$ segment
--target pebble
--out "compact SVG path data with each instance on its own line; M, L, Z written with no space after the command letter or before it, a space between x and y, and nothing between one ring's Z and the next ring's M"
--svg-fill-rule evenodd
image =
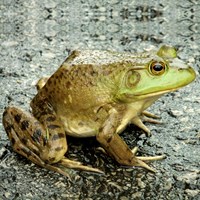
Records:
M185 192L186 193L190 196L193 197L197 196L199 194L200 196L200 190L196 190L186 189Z
M9 192L5 192L4 195L8 200L11 195L11 193Z

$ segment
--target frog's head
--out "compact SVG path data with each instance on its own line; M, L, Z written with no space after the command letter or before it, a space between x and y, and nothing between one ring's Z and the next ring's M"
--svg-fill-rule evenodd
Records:
M143 61L141 57L141 62L134 64L128 63L130 64L129 69L125 74L121 82L120 90L116 98L121 101L130 102L134 100L146 99L160 96L171 91L177 90L177 89L186 85L193 81L195 79L196 75L193 69L177 57L177 52L174 47L168 46L162 46L157 52L153 54L149 54Z

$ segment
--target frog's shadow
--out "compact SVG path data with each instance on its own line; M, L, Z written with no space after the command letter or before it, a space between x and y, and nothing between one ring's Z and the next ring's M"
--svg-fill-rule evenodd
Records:
M108 155L101 150L103 148L98 148L102 146L98 143L98 142L95 137L81 138L77 138L69 136L67 136L68 148L68 152L66 153L66 157L70 159L74 159L79 161L85 164L94 165L94 163L97 163L96 168L99 164L98 163L102 162L113 166L113 168L116 163L119 168L119 164L113 159ZM147 137L140 137L144 135L142 130L136 126L131 124L131 125L127 126L127 127L120 135L122 138L131 149L138 145L137 143L142 140L143 145L148 139Z

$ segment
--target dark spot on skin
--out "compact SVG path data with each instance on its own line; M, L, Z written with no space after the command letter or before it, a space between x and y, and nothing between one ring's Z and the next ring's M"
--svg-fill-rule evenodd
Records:
M54 156L53 158L50 158L47 162L46 160L47 164L49 162L54 162L55 158Z
M35 149L32 150L33 152L34 153L37 155L40 153Z
M22 143L26 145L27 143L27 139L26 138L22 138L21 141Z
M54 124L46 126L49 128L47 129L53 129L51 130L56 129L61 127L58 125L52 125Z
M49 84L50 84L51 86L52 82L49 78L48 83Z
M8 133L10 133L12 128L13 128L13 126L9 124L9 125L5 127L5 131Z
M130 159L127 161L131 164L132 163L132 159Z
M107 139L107 143L110 143L113 137L111 136Z
M96 86L96 83L94 81L90 81L90 85L92 86Z
M4 118L7 113L7 111L6 109L3 113L3 116Z
M46 87L44 87L45 92L48 92L48 88Z
M44 147L46 145L48 141L46 137L43 137L43 139Z
M83 126L85 124L83 122L79 122L78 124L79 126Z
M23 122L22 120L21 127L22 130L26 130L29 126L29 122L26 120L24 120Z
M94 120L96 122L100 119L97 117L95 117Z
M62 147L59 147L55 148L55 151L60 151L64 148Z
M45 110L40 113L39 114L37 117L40 118L42 116L49 114L47 111L48 110Z
M46 121L51 122L56 120L56 117L55 116L51 116L47 118Z
M71 85L70 81L67 81L66 84L66 86L68 89Z
M63 138L65 138L65 134L63 133L59 133L55 135L53 135L52 140L57 140Z
M100 134L102 132L104 127L100 127L99 130Z
M21 119L21 115L17 114L14 116L16 122L19 123Z
M13 137L11 140L12 145L13 144L14 145L16 141L15 140Z
M60 73L60 77L62 78L64 74L62 70Z
M69 77L67 76L69 71L69 70L65 68L62 69L64 73L64 77Z
M33 134L32 139L37 142L39 142L40 136L41 138L42 133L40 129L36 129Z

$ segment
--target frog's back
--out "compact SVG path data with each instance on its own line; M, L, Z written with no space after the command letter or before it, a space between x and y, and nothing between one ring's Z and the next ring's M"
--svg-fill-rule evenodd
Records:
M139 57L131 54L123 54L115 53L107 51L89 50L85 50L83 51L73 51L71 55L63 62L61 66L50 78L46 84L42 92L45 92L46 94L52 102L60 105L62 103L67 102L68 105L74 106L73 110L74 109L86 109L90 107L98 105L107 103L112 101L112 95L115 94L119 84L120 78L128 70L128 66L125 62L135 63L138 58Z
M48 100L56 109L59 105L63 110L64 108L76 110L86 109L97 106L101 106L103 104L112 103L113 97L116 93L121 80L125 73L129 70L128 68L138 63L142 66L142 62L146 63L150 56L150 53L135 54L125 53L119 53L108 51L90 50L76 51L78 50L72 52L68 58L64 61L60 67L49 79L46 84L41 90L35 98L34 103L37 103L42 98L48 99Z
M63 65L73 66L75 65L92 64L90 65L101 66L105 65L107 66L111 65L115 63L128 62L137 63L137 62L141 64L141 62L145 63L148 58L154 54L154 51L145 52L141 53L122 53L109 51L93 50L74 50L70 55L64 62Z

